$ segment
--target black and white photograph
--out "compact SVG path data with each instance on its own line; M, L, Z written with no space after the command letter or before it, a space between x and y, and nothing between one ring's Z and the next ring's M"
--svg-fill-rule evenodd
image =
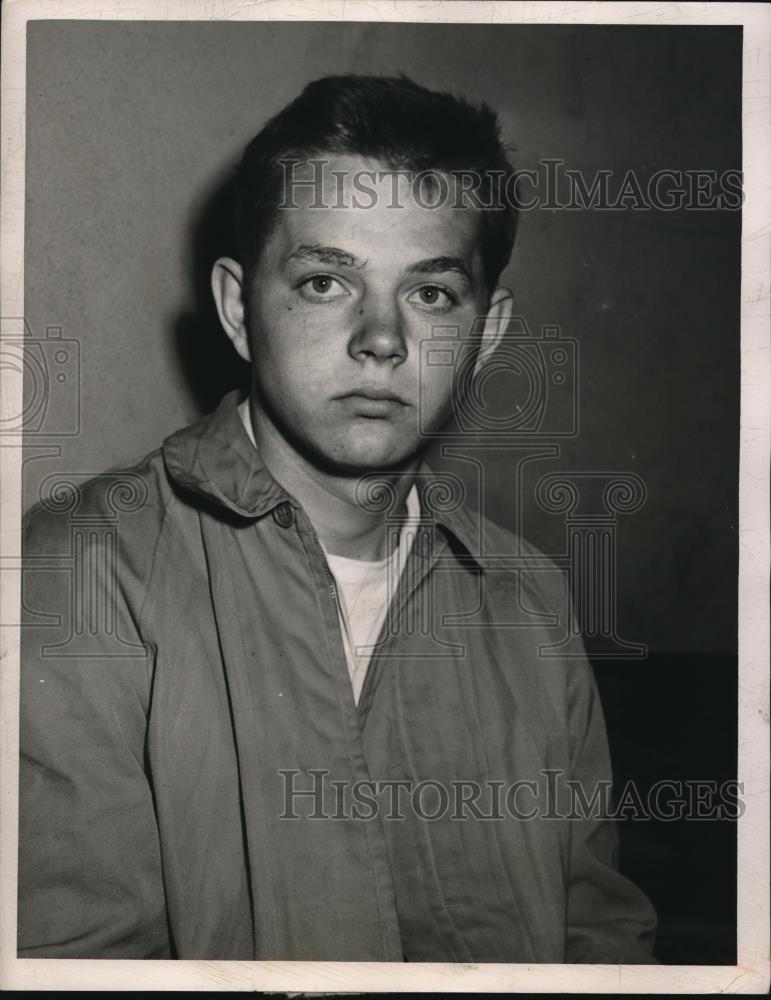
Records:
M138 3L12 0L3 7L0 618L3 662L1 977L4 988L514 992L766 992L769 988L769 324L771 11L760 4Z

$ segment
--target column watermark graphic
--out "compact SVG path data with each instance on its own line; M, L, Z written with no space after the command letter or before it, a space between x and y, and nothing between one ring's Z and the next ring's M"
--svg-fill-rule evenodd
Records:
M615 659L644 657L647 650L645 644L626 642L618 634L617 518L619 514L630 515L643 507L647 493L644 481L636 473L596 473L550 474L541 478L536 487L536 499L545 511L566 514L566 555L558 559L560 564L566 565L573 597L565 640L541 654L557 656L582 656L584 647L591 658ZM601 487L601 500L592 504L593 486Z
M65 637L60 641L42 645L41 656L48 657L88 658L94 656L111 658L143 655L144 646L120 635L118 601L121 585L120 575L119 530L121 516L140 511L147 499L147 487L141 476L127 472L100 474L97 478L86 473L50 476L41 485L43 509L66 516L67 530L66 544L54 563L43 557L25 562L26 573L65 571L68 577L69 611ZM83 503L83 486L92 482L99 490L99 500L96 504L92 496L87 504Z

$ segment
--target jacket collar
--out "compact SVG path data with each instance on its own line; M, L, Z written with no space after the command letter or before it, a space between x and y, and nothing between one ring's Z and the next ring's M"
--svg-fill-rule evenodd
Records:
M297 503L271 476L245 429L238 412L239 389L227 393L214 412L175 432L163 441L162 452L167 473L178 486L245 519L257 519L268 513L281 502ZM427 466L422 465L416 480L423 519L438 525L461 545L465 554L477 561L479 515L473 515L451 496L446 486Z
M214 411L191 425L175 432L164 441L162 448L165 465L169 475L179 486L246 519L259 518L289 497L280 485L272 478L246 433L238 413L239 390L233 390L226 395Z

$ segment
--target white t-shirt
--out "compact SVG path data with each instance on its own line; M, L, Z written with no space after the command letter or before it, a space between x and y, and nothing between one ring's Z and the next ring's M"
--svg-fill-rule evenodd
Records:
M330 554L323 546L328 565L337 585L339 616L345 654L355 702L358 703L370 659L413 543L420 516L420 505L417 490L414 484L406 500L406 516L400 525L399 542L390 556L380 561L357 560ZM244 426L252 442L256 446L247 400L239 406L239 412Z
M357 560L330 554L325 550L328 565L337 583L339 615L344 647L355 700L357 705L371 657L414 540L416 528L420 518L420 506L416 488L414 484L406 500L406 517L400 528L398 545L390 556L380 561Z

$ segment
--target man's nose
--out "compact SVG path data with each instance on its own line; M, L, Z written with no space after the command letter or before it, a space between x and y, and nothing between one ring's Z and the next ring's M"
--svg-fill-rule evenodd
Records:
M355 330L349 345L349 353L357 361L364 362L371 360L391 363L394 367L402 363L407 357L407 347L403 329L403 318L396 302L371 301L363 305L358 314Z

